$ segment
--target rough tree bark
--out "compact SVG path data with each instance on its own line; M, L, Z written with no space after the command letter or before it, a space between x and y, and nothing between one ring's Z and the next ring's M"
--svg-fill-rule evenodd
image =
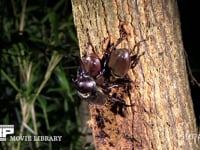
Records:
M172 0L112 0L108 1L104 0L72 0L73 13L75 26L76 26L81 54L85 48L86 42L91 42L97 54L101 57L104 51L105 39L109 37L115 42L120 36L119 28L120 24L126 25L125 27L130 33L128 41L120 44L120 48L128 47L132 50L135 44L140 41L147 40L139 45L139 54L145 53L140 58L135 68L129 70L129 75L134 82L131 89L125 92L120 91L116 92L128 103L134 103L134 107L127 107L123 116L110 110L110 106L100 106L90 105L91 119L90 124L93 131L94 144L96 149L144 149L148 150L153 149L197 149L198 145L194 139L189 138L189 135L197 133L195 120L186 67L183 44L182 43L180 25L178 9L176 1ZM100 115L104 117L103 133L96 117Z

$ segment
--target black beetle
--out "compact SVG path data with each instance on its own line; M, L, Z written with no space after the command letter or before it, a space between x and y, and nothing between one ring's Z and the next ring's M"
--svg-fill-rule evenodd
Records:
M78 70L77 71L76 80L74 80L74 84L75 83L78 95L80 98L94 104L102 105L106 103L108 99L108 96L105 94L104 93L98 85L97 87L96 80L95 82L96 77L101 71L101 61L97 55L95 54L88 55L87 50L88 49L86 49L81 60L79 57L80 66Z
M124 33L125 33L126 32L121 33L120 37L115 44L110 44L110 42L109 42L105 51L101 60L98 55L95 52L93 46L92 49L93 53L92 54L88 54L88 50L89 46L92 46L89 42L81 58L79 58L80 64L80 66L77 72L76 80L74 81L76 85L77 90L79 97L92 103L102 105L106 103L107 101L111 101L124 106L131 106L133 105L128 105L122 100L115 97L110 96L109 93L111 89L111 88L115 88L121 86L127 86L127 81L128 83L132 82L129 78L127 74L129 69L134 66L137 62L138 59L137 54L133 56L131 56L131 54L128 49L116 49L116 48L126 37ZM111 75L112 76L117 79L115 80L117 81L111 82L110 79ZM139 43L135 45L134 50L135 48Z
M86 74L79 71L78 71L76 80L74 82L76 86L78 95L81 99L85 100L90 103L99 105L103 105L108 101L116 103L120 105L127 106L133 106L131 105L127 105L124 100L119 99L108 95L108 91L112 88L118 87L118 85L114 85L107 87L103 88L97 85L94 79L90 76Z
M126 49L117 49L112 52L111 53L110 58L108 64L109 69L110 67L111 73L115 78L124 78L124 77L127 73L130 68L131 60L131 58L128 50Z
M110 45L108 45L105 51L103 58L105 62L107 67L110 71L110 74L116 79L121 79L125 81L130 81L128 77L127 76L128 71L130 68L134 68L138 62L139 59L141 55L138 55L139 51L137 51L135 55L133 55L131 54L129 49L123 48L119 49L115 48L124 40L125 40L125 37L121 35L121 37L117 40L116 44ZM133 52L137 46L139 46L140 43L145 41L146 40L142 40L134 45Z
M121 84L113 84L105 83L104 80L102 82L98 82L97 84L97 80L102 76L104 76L105 71L101 71L106 69L104 67L98 68L100 66L104 66L101 64L107 64L103 62L105 61L100 60L99 58L96 54L90 55L89 56L86 52L81 59L79 57L80 65L80 66L78 70L77 71L77 75L75 81L74 79L74 83L75 83L78 95L81 99L88 101L90 103L94 104L103 105L107 102L110 101L116 103L120 105L127 106L131 106L126 104L125 103L123 100L110 96L109 93L111 89L111 88L115 88L121 86ZM92 70L92 66L98 66L96 69Z
M80 98L88 101L92 101L93 103L99 104L103 103L104 105L105 98L103 98L104 96L104 94L99 90L97 88L96 82L94 78L95 76L93 77L91 72L89 72L90 70L90 65L86 66L87 63L85 63L81 60L83 59L79 59L80 63L80 66L78 70L77 71L76 80L74 80L74 82L76 86L77 92ZM98 102L97 96L102 98L103 99ZM88 62L91 64L92 64L92 62ZM95 100L97 102L93 102ZM85 55L84 58L86 57Z
M74 80L74 84L75 83L78 95L81 99L88 101L90 103L101 105L105 104L108 100L108 96L102 91L101 86L102 86L101 84L97 85L96 78L100 76L102 68L101 65L101 60L92 48L94 54L88 54L88 50L90 43L88 43L86 48L81 59L79 57L80 66L77 72L76 80Z
M93 53L89 55L88 52L89 45L93 46L90 44L92 43L88 43L86 48L81 59L82 71L84 70L88 75L94 78L96 78L98 74L99 75L101 72L102 67L101 64L101 60L97 54L95 52L92 46L92 49Z

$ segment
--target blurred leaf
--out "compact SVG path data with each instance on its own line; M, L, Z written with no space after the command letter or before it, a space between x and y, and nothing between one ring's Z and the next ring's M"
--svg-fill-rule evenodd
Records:
M45 99L41 96L39 96L38 99L41 107L43 111L45 121L47 129L48 131L50 128L48 119L47 110L47 103Z
M68 79L67 79L64 71L63 68L59 67L56 67L55 72L57 78L61 88L62 88L62 92L65 92L69 97L72 102L74 102L73 95L72 94L71 87L69 85Z

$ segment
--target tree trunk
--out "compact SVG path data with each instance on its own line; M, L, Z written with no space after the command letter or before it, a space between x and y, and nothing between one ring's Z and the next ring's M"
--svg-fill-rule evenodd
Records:
M111 110L110 106L106 106L90 105L91 118L90 125L93 131L94 144L96 149L144 149L148 150L153 149L184 149L186 150L198 148L198 145L194 136L190 135L196 135L197 131L189 85L184 54L184 50L182 42L178 9L176 1L164 0L134 0L120 1L112 0L108 1L104 0L97 1L91 0L72 0L73 13L75 26L76 26L81 54L85 48L86 42L91 42L97 54L101 57L105 49L105 39L109 37L114 43L120 36L120 27L122 26L129 33L128 42L124 42L117 47L122 48L129 47L132 51L135 44L143 40L138 47L140 56L139 60L134 68L129 70L128 74L133 82L129 91L123 93L119 88L117 94L124 98L127 104L134 103L133 107L127 107L123 109L124 116ZM100 127L97 116L103 116L104 124Z

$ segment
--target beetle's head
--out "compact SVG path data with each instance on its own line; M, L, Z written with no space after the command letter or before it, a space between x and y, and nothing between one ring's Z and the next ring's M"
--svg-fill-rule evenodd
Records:
M78 93L79 96L84 99L88 98L91 94L93 92L96 90L96 83L94 79L88 75L84 74L81 75L76 77L78 78L75 81L75 83Z

